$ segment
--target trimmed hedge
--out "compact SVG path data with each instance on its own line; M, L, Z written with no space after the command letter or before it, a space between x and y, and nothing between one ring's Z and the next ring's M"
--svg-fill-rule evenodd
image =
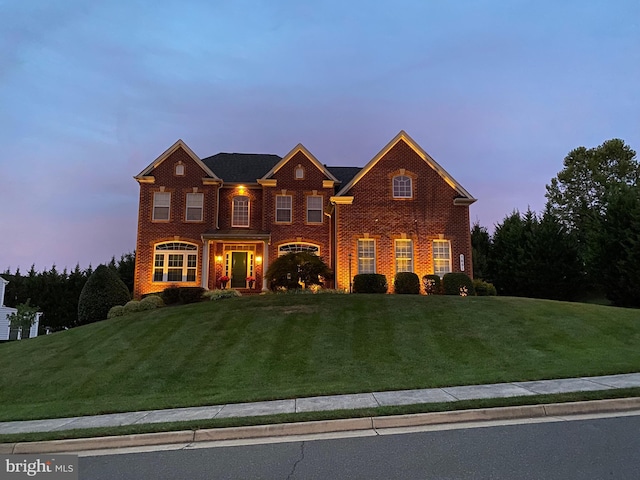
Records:
M445 295L459 295L464 296L468 295L471 296L476 294L473 286L473 282L467 274L459 272L460 273L449 273L445 274L442 280L443 291Z
M145 307L142 309L146 310L163 307L164 303L160 295L152 294L142 298L140 302ZM147 305L151 305L151 307L147 307Z
M477 296L496 296L497 292L495 287L492 283L486 282L480 279L474 279L473 282L474 289Z
M394 284L394 292L397 294L420 294L420 281L418 275L412 272L400 272L395 275Z
M439 276L434 274L427 274L422 277L422 282L426 295L437 295L442 294L442 289L441 280Z
M356 274L353 280L353 293L387 293L388 287L386 276L379 274Z
M124 307L121 305L116 305L111 308L108 313L107 318L108 319L119 317L124 315Z
M179 292L179 288L175 284L164 289L161 294L161 297L165 305L172 305L176 304L180 301Z
M83 325L106 319L111 308L117 305L122 305L130 300L130 294L127 287L113 270L104 265L99 265L86 282L80 294L78 302L78 324Z
M195 303L200 302L203 298L204 288L200 287L179 287L179 299L180 303L184 304Z

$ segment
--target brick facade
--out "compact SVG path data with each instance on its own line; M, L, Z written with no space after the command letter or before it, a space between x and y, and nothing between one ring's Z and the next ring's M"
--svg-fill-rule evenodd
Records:
M412 270L420 276L433 272L433 240L446 240L450 246L451 271L463 271L472 276L469 206L475 200L405 133L401 132L383 150L351 179L342 179L342 183L300 144L282 159L267 160L268 172L246 171L246 181L228 181L223 177L218 179L215 161L205 164L180 140L135 177L140 185L139 213L134 294L138 297L162 290L171 284L220 288L220 277L227 274L233 278L233 287L242 289L250 286L244 275L255 278L254 289L266 289L263 275L270 262L277 257L282 246L288 244L308 244L319 250L319 254L335 271L335 288L349 289L351 278L358 273L358 239L375 239L375 272L385 274L391 286L396 270L396 240L411 240ZM186 198L189 193L203 193L203 215L201 221L186 221ZM171 193L169 220L153 220L154 192ZM248 226L232 225L234 197L248 197ZM411 198L393 198L393 178L400 175L411 179ZM291 220L276 221L276 200L278 196L291 197ZM187 244L193 251L162 251L157 248L181 248ZM187 266L187 256L192 264L196 254L195 278ZM310 196L314 206L310 222L306 212ZM167 281L175 273L184 275L180 281ZM316 210L321 203L322 213ZM184 265L176 267L178 261Z

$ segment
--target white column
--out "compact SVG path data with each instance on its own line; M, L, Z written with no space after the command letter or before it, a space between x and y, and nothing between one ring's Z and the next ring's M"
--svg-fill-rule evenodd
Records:
M202 259L202 273L201 277L202 281L201 285L204 289L208 290L209 271L209 254L210 246L209 244L210 240L206 239L208 240L204 240L203 252Z
M268 287L267 282L265 276L266 270L269 263L269 246L267 241L263 241L262 272L262 280L263 286L261 290L265 292L268 291Z

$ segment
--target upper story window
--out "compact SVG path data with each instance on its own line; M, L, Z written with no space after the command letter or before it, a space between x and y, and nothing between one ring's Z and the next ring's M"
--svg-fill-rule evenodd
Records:
M180 242L167 242L155 246L154 253L154 265L153 282L196 282L197 257L197 251L198 249L196 245Z
M358 239L357 243L358 261L358 274L376 273L375 257L375 239Z
M292 196L288 195L276 195L276 223L292 223Z
M411 177L404 175L398 175L393 177L393 198L412 198L412 181Z
M307 223L323 223L323 197L316 195L307 196Z
M178 176L184 176L185 174L185 165L181 163L179 163L175 165L175 175Z
M186 221L191 222L201 222L203 219L203 209L204 193L188 193L186 196Z
M445 274L451 272L451 255L450 242L447 240L433 240L433 256L434 274L439 275L441 278Z
M408 239L399 239L395 241L395 256L396 272L413 272L413 249L412 240Z
M249 197L242 195L233 197L232 225L234 227L249 227Z
M305 177L305 171L303 166L299 165L295 168L295 179L298 180L303 180Z
M170 213L171 193L167 192L154 192L153 201L153 213L152 219L155 221L169 221L170 217Z

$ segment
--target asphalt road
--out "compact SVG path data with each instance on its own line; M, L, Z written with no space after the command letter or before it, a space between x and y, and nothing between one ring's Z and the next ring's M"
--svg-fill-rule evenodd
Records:
M80 458L79 469L80 479L103 480L179 479L189 480L212 479L487 479L640 479L640 415L613 418L502 426L311 441L194 449L88 457Z

